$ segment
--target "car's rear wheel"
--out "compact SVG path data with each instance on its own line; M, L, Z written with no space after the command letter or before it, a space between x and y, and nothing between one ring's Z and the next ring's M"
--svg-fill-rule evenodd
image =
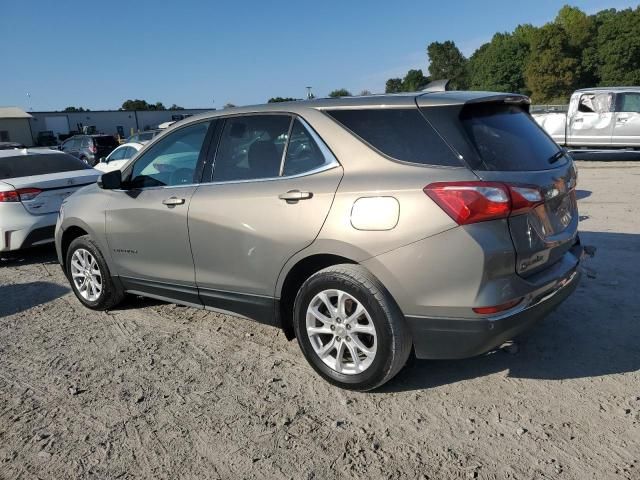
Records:
M294 326L300 347L312 367L324 378L335 385L348 389L366 391L382 385L396 375L406 362L410 353L412 342L402 314L390 294L374 276L361 266L345 264L326 268L313 275L303 284L296 298L294 308Z
M98 247L89 235L85 235L72 240L66 255L67 274L76 297L86 306L95 310L106 310L114 307L121 302L124 297L124 292L118 283L114 281L110 274L108 267Z

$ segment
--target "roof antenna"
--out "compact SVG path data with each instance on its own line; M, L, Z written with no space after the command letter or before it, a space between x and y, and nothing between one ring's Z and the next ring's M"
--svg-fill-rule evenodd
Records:
M440 80L435 80L430 82L421 92L443 92L448 90L448 86L450 82L450 79L444 79Z

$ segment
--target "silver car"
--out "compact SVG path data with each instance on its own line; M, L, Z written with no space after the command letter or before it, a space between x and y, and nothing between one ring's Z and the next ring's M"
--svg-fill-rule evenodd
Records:
M56 230L56 245L60 262L78 299L90 309L112 309L129 293L247 317L282 328L289 339L296 338L308 362L325 379L345 389L370 390L390 380L404 365L413 349L417 358L452 359L480 355L513 338L551 311L577 287L582 248L577 235L576 172L572 161L530 117L528 98L517 95L439 91L433 92L304 101L224 110L184 120L156 138L121 170L104 174L97 185L85 188L65 201Z
M640 149L640 87L599 87L578 90L572 94L567 112L539 113L533 115L534 119L546 130L553 139L561 145L572 147L600 149Z
M14 149L0 151L0 252L8 252L53 242L55 225L58 217L58 212L63 199L85 185L95 183L101 173L89 167L82 161L65 153L48 149Z

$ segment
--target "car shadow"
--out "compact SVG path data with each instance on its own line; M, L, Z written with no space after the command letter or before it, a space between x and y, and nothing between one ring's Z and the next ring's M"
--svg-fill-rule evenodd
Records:
M581 232L582 244L595 246L597 250L595 257L584 262L586 269L576 292L527 334L517 340L519 351L513 355L499 350L483 356L462 360L412 360L396 378L380 389L380 391L405 391L431 388L493 374L503 373L510 378L560 380L602 376L640 370L640 313L637 300L637 267L640 263L640 235L615 233Z
M55 247L53 243L17 251L9 252L0 252L0 268L7 267L14 267L23 265L44 264L57 264L58 262Z
M39 281L5 285L0 285L0 318L18 313L49 302L61 297L71 290L56 283Z

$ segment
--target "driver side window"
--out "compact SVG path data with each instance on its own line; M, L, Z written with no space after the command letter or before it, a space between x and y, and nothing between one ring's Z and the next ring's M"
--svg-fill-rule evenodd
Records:
M170 134L154 145L138 159L134 163L129 183L131 188L139 188L165 186L173 186L191 184L197 181L194 177L202 148L209 126L211 122L202 122L182 128Z

